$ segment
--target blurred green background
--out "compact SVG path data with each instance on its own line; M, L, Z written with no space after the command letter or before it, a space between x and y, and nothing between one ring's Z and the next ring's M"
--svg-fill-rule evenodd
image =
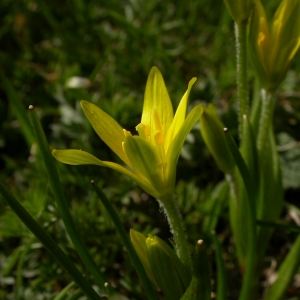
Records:
M175 108L193 76L198 78L190 94L189 109L199 103L215 103L224 123L237 135L234 24L222 0L174 1L113 0L89 1L78 0L58 1L21 1L2 0L0 4L0 63L0 177L14 194L58 243L85 275L85 269L69 240L54 202L42 162L35 145L27 114L28 105L34 105L40 117L51 148L62 149L72 148L85 150L103 160L118 161L117 157L97 136L81 111L79 101L83 99L93 102L112 116L125 128L135 134L135 127L140 121L146 80L152 66L157 66L163 75ZM81 235L101 270L115 289L130 299L144 299L141 286L137 282L137 277L109 218L90 186L91 179L101 183L108 198L112 201L127 229L133 228L147 234L157 234L166 240L171 237L165 217L160 212L156 201L146 194L129 179L111 170L94 166L68 166L57 163L71 211ZM215 227L223 241L228 271L230 299L236 299L240 277L228 222L226 196L228 189L222 182L223 177L201 140L198 123L188 137L179 160L177 172L177 194L191 243L204 236ZM0 197L0 299L51 299L71 281L61 268L7 207ZM282 163L286 201L299 207L300 187L300 87L299 83L300 55L297 53L286 79L281 86L275 113L275 126ZM278 230L268 252L281 260L285 252L277 249L294 239L294 235ZM263 1L271 16L280 1ZM249 61L249 83L252 96L255 75ZM76 295L77 289L73 287L69 296ZM291 218L285 211L282 217L287 220ZM214 274L213 252L211 248L212 269Z

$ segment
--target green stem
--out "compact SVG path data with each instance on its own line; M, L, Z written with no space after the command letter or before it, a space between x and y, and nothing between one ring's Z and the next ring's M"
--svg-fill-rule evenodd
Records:
M126 248L130 258L132 261L141 280L145 289L148 299L156 300L157 298L152 285L147 276L144 268L137 254L123 225L116 211L100 188L92 180L92 183L96 193L105 207L110 216L121 239Z
M238 105L239 131L240 135L240 140L242 140L242 133L243 115L247 115L249 110L248 86L247 77L247 20L239 23L235 23L236 45L236 53L237 75L237 83Z
M172 195L170 195L158 200L161 206L164 210L166 214L172 233L174 237L177 254L181 260L184 264L186 266L192 271L192 262L190 252L190 247L188 243L186 234L184 228L183 221L176 201Z
M225 137L229 148L235 160L238 169L241 175L246 188L247 194L246 200L248 201L249 217L248 225L249 227L248 243L249 247L246 260L246 267L243 279L242 289L238 300L245 300L249 299L249 296L254 289L255 281L256 258L257 248L256 223L256 209L254 200L256 199L253 179L250 174L246 164L236 144L227 128L226 127L225 133Z
M54 241L47 233L33 218L17 200L9 191L4 184L0 180L0 193L5 201L28 228L41 242L45 247L65 270L90 299L99 300L100 298L90 285L81 274L68 257Z
M41 153L49 179L56 203L65 226L66 230L80 257L86 266L89 272L93 275L102 291L103 289L105 280L97 265L96 265L87 249L79 236L70 212L68 206L59 177L57 169L55 165L54 159L50 151L49 146L42 127L39 119L33 107L34 106L30 106L30 117L32 124Z
M264 160L264 156L268 154L264 151L266 144L268 140L268 134L271 128L273 127L272 122L273 118L274 102L274 92L269 92L263 89L261 91L262 109L259 126L257 141L257 148L262 164Z

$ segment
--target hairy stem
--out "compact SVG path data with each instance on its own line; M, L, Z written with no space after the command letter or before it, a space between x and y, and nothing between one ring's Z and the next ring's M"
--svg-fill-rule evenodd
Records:
M174 237L176 250L177 254L186 267L192 270L192 262L190 252L190 247L188 243L184 228L183 221L176 201L172 195L170 195L158 200L161 206L164 210L168 219L169 224L171 229L171 231Z
M238 103L238 110L239 126L240 140L242 140L242 133L243 115L247 115L249 110L248 84L247 81L247 25L247 21L243 22L235 23L236 47L236 55L237 77L237 81Z

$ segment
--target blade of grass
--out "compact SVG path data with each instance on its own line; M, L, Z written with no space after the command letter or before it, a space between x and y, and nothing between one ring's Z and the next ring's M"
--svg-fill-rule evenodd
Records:
M287 255L281 265L278 272L278 276L275 282L271 287L265 296L264 300L281 300L286 299L284 296L290 284L300 265L300 236L299 234Z
M100 298L90 285L81 274L68 257L54 241L47 233L33 218L9 191L4 184L0 180L0 192L3 199L11 208L21 220L29 229L41 242L45 247L53 256L58 262L66 271L82 290L89 298L95 300L99 300Z
M142 282L146 293L149 299L153 299L154 300L158 298L155 293L152 285L138 256L130 240L129 236L124 227L116 211L100 188L94 183L93 179L91 182L96 193L108 212L122 241L126 248L130 258L131 259Z
M39 119L35 111L33 106L29 106L30 113L30 117L32 124L33 129L35 133L37 141L45 166L49 179L57 206L65 226L67 233L68 233L73 244L80 257L84 263L89 272L93 275L97 283L102 291L106 280L95 263L80 237L75 226L74 222L68 207L67 201L65 197L53 156L50 151L48 143Z
M72 282L65 287L57 294L53 300L64 300L69 290L74 286L74 282Z
M227 285L226 280L227 276L226 275L225 264L223 259L222 254L221 244L217 235L213 232L211 236L212 236L213 244L214 244L215 252L217 267L217 300L226 300L227 298Z
M35 138L31 128L30 122L27 115L26 111L23 106L21 102L17 93L11 84L6 78L2 72L0 72L1 81L2 81L4 89L5 89L8 99L12 109L20 124L20 127L23 134L28 145L29 149L31 148L33 143L35 142Z
M281 223L273 222L258 220L256 221L257 225L262 226L275 228L279 228L292 232L296 232L300 233L300 227L295 225L285 224Z

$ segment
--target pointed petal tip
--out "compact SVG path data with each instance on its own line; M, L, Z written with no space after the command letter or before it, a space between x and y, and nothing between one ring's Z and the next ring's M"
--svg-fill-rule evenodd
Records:
M83 106L85 106L91 103L87 102L89 101L84 100L80 100L80 104L83 110Z
M189 84L189 86L194 84L197 79L197 77L193 77L189 82L188 86Z
M153 66L150 71L149 76L150 77L152 75L156 76L154 75L159 74L162 76L162 75L158 67L157 66Z

